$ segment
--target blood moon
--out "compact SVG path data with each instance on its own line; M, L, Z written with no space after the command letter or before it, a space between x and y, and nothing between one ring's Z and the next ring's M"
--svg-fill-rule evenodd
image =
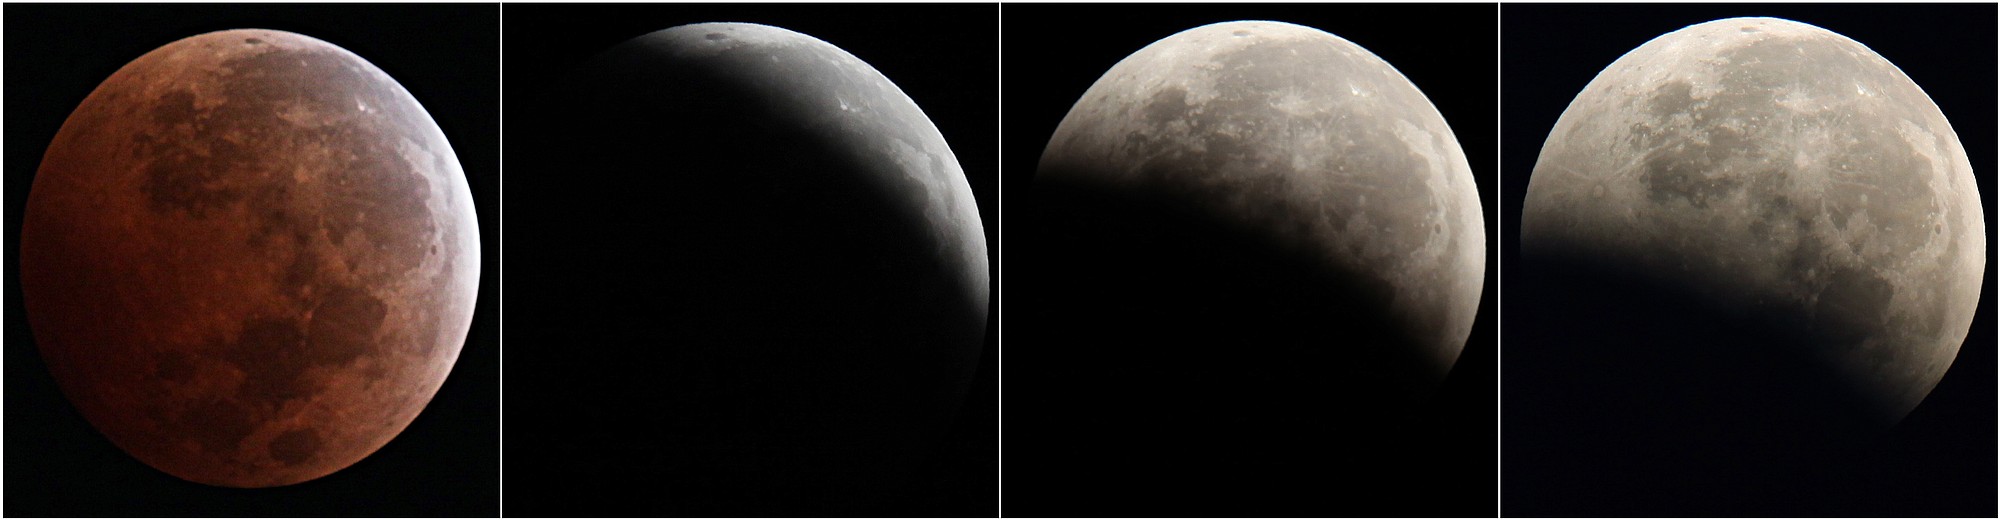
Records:
M66 396L115 445L155 468L191 481L230 487L267 487L308 481L349 466L384 445L416 417L449 373L471 323L480 263L475 211L463 173L444 134L407 90L361 57L317 39L277 30L230 30L183 39L143 55L109 77L70 115L45 153L28 198L21 243L22 286L29 320L43 357Z

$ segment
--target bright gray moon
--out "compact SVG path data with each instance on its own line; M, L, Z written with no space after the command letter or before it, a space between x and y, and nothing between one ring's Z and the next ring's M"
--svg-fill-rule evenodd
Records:
M1440 378L1454 364L1470 332L1482 288L1485 253L1483 221L1472 171L1450 127L1417 87L1386 62L1356 44L1318 29L1270 21L1237 21L1194 28L1153 43L1121 61L1088 89L1059 125L1041 159L1038 182L1053 180L1179 194L1175 203L1210 213L1312 252L1319 263L1385 280L1392 288L1388 310L1417 341Z
M1528 256L1563 251L1686 285L1722 308L1789 315L1810 328L1822 356L1883 404L1877 419L1893 423L1914 408L1942 378L1967 334L1981 286L1986 240L1978 188L1956 133L1934 102L1896 66L1858 42L1812 25L1774 18L1734 18L1699 24L1658 37L1618 59L1591 81L1561 116L1537 159L1524 205L1521 246Z

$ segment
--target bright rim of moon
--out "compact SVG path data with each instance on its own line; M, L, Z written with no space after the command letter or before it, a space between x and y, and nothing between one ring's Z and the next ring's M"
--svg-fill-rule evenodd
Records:
M875 161L895 165L892 179L877 181L918 190L922 216L929 228L939 262L956 266L968 302L983 318L990 294L984 233L969 181L941 132L910 96L867 62L828 42L785 28L743 22L711 22L679 26L644 35L621 45L660 50L683 61L727 63L729 54L762 57L740 65L752 74L764 78L751 84L781 112L804 118L803 124L842 138Z

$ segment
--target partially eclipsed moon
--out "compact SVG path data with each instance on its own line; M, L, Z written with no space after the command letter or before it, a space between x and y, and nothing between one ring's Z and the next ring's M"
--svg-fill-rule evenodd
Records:
M452 368L470 324L479 269L479 245L471 193L450 144L422 106L394 80L359 56L310 37L269 30L231 30L183 39L141 56L104 81L68 118L46 152L29 194L21 243L22 283L29 319L43 357L69 400L115 445L155 468L191 481L231 487L277 486L312 480L350 465L390 441L421 411Z
M1576 97L1551 131L1533 172L1522 216L1523 251L1532 258L1565 255L1627 270L1689 289L1722 309L1780 316L1779 322L1799 324L1812 336L1815 356L1828 361L1882 403L1871 415L1892 422L1915 408L1950 366L1968 330L1981 286L1985 249L1982 211L1970 164L1950 123L1928 96L1897 67L1858 42L1811 25L1773 18L1735 18L1699 24L1654 39L1610 64Z
M554 183L550 190L592 201L591 225L545 240L600 252L591 257L545 261L547 267L611 271L632 310L622 313L589 312L564 328L616 347L583 358L566 354L559 361L599 379L557 390L581 400L616 394L631 402L601 424L647 433L587 447L603 459L575 463L625 469L570 478L560 484L593 493L617 493L633 471L657 476L653 483L710 500L650 502L657 516L712 516L729 497L774 497L736 506L779 516L804 504L842 509L896 499L892 494L962 401L978 362L990 302L989 257L972 187L945 136L912 97L863 59L828 42L789 29L748 23L698 23L651 32L609 48L566 75L547 101L553 129L543 146L542 175L582 175L595 181Z
M1037 184L1095 185L1100 190L1165 194L1166 204L1201 212L1305 253L1313 264L1387 287L1383 300L1365 302L1397 320L1434 378L1441 378L1456 360L1470 332L1482 288L1485 253L1483 220L1471 169L1451 129L1427 98L1393 67L1357 44L1312 28L1278 22L1244 21L1201 26L1153 43L1119 62L1085 92L1059 125L1041 159Z

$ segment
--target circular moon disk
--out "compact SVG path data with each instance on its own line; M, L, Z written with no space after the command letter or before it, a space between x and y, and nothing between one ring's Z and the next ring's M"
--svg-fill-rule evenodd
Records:
M1041 159L1037 183L1088 184L1104 190L1152 193L1303 251L1326 269L1387 284L1386 299L1371 304L1386 309L1439 380L1455 362L1470 332L1482 288L1485 254L1483 219L1471 170L1451 129L1429 100L1391 65L1354 43L1314 28L1269 21L1239 21L1197 27L1153 43L1116 64L1089 89L1062 120Z
M183 39L143 55L105 80L68 118L47 150L31 187L22 232L21 269L26 308L40 351L68 399L113 443L147 464L186 480L229 487L267 487L304 482L346 467L381 447L408 425L439 388L457 357L471 321L479 268L479 244L470 190L447 139L416 100L388 75L352 53L311 37L269 30L230 30Z
M1968 158L1950 124L1929 97L1897 67L1856 41L1811 25L1773 18L1733 18L1695 25L1656 38L1618 59L1591 81L1562 114L1538 157L1524 205L1522 247L1528 256L1571 255L1689 289L1719 308L1779 317L1808 331L1814 353L1881 403L1870 420L1895 422L1917 405L1951 365L1973 317L1984 265L1983 213Z

